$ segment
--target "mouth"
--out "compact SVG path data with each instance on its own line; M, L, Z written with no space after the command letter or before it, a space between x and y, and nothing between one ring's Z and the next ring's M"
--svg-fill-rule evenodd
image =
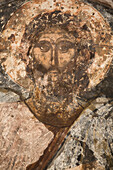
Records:
M52 66L49 68L48 69L41 64L37 63L35 64L34 65L34 69L35 69L43 73L44 74L46 74L50 72L58 73L62 73L65 69L65 67L53 66Z

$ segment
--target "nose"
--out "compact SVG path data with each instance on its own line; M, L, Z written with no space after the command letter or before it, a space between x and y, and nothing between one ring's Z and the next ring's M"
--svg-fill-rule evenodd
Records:
M52 48L51 55L51 65L54 66L55 64L55 48Z
M58 66L58 53L56 45L54 45L52 46L51 57L51 65L54 66Z

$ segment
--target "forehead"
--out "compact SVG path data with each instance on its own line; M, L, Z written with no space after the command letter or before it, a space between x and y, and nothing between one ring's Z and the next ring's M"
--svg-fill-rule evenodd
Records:
M64 30L57 28L51 28L47 30L46 29L43 33L42 32L38 38L38 40L41 40L39 41L44 40L53 41L54 42L67 39L67 40L74 41L75 41L75 37L71 34L67 32Z

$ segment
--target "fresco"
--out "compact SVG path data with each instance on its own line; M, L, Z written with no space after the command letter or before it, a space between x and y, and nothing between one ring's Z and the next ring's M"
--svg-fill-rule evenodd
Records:
M107 75L110 69L113 54L112 50L113 42L113 38L111 34L111 29L108 23L96 9L89 5L78 0L64 1L56 0L40 1L33 0L25 3L14 12L3 29L1 36L1 50L0 59L2 68L9 78L21 89L11 90L12 91L19 95L19 100L24 102L31 112L38 120L42 122L56 135L60 130L63 134L62 128L64 128L65 135L70 127L80 115L85 108L90 105L93 100L101 93L96 88L104 79ZM23 95L25 91L27 95Z

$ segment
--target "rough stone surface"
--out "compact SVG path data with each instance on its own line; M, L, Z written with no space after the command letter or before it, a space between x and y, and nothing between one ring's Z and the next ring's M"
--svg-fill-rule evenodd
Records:
M11 13L11 17L7 23L2 33L1 40L1 55L0 59L2 68L12 80L29 93L30 99L25 101L26 104L41 122L61 127L66 126L70 126L86 106L89 100L102 91L101 88L95 89L96 86L101 83L109 71L112 60L112 43L113 43L111 30L109 25L100 14L99 12L90 6L78 0L76 1L63 2L45 1L38 2L34 0L25 4L14 13ZM23 92L13 89L16 92L23 98ZM67 15L68 9L70 14ZM50 40L47 40L48 36Z
M71 168L74 170L83 169L113 170L113 103L111 98L113 98L113 65L111 61L113 53L113 8L111 0L91 0L61 1L60 3L56 0L41 1L34 0L30 2L25 0L0 0L0 30L4 32L0 34L0 59L1 63L0 68L0 114L1 144L0 152L1 156L0 161L0 170L7 169L25 169L26 166L37 161L50 141L52 140L53 134L46 129L44 125L34 118L32 113L35 113L41 121L47 123L58 126L62 125L70 126L82 111L82 114L71 127L67 136L64 140L64 144L51 164L50 170L62 170ZM73 46L73 39L77 40L76 49L78 58L74 69L76 77L76 81L72 85L73 77L69 75L73 65L70 65L70 69L66 68L61 75L51 70L51 65L55 63L54 68L60 68L62 73L62 68L70 61L71 55L75 54ZM51 29L48 26L41 35L41 39L45 41L48 35L53 40L49 44L37 43L39 39L35 34L38 29L38 22L43 26L43 19L46 24L50 23L55 26ZM58 42L60 32L65 37L67 36L69 41L64 41ZM68 120L73 110L79 111L76 117L72 117L70 123ZM63 24L65 20L65 30L55 29L57 24ZM73 31L76 27L76 33L74 38L68 31ZM56 61L53 56L51 59L50 50L53 49L52 53L56 55ZM91 101L85 99L91 99L97 95L97 99L91 103ZM13 103L11 102L24 101L27 105L26 106L22 103ZM52 121L56 114L59 121ZM43 67L39 68L37 64L41 63ZM98 95L102 96L104 94L108 97L98 97ZM83 3L84 2L89 2L90 6ZM31 112L26 108L30 106ZM50 67L50 72L45 73ZM52 111L52 119L49 118ZM53 13L54 8L58 11ZM65 71L67 76L65 82ZM68 112L63 113L67 108ZM65 4L61 6L62 1ZM73 17L70 16L70 10ZM86 110L85 108L90 104L90 105ZM84 79L83 72L86 76ZM57 10L61 9L61 13ZM60 55L57 54L60 50ZM41 102L41 109L39 106ZM39 110L41 113L39 116ZM93 45L90 40L94 43Z
M2 103L11 102L9 103L19 101L20 99L19 95L18 95L13 92L7 91L9 90L3 90L3 88L0 92L0 103Z
M30 164L36 162L43 153L43 152L50 142L52 140L53 136L52 132L48 131L47 128L34 117L26 106L22 103L9 103L5 104L0 104L0 170L7 170L5 169L12 170L10 169L17 170L23 170Z
M97 99L92 102L90 106L83 111L82 114L75 123L74 123L69 131L67 136L65 140L65 144L61 147L61 149L57 154L57 155L52 164L48 169L49 170L63 170L69 168L73 168L81 164L88 164L90 165L90 169L96 169L96 168L98 164L98 168L100 167L104 169L113 169L113 101L104 97L98 97ZM94 163L97 162L99 163Z

